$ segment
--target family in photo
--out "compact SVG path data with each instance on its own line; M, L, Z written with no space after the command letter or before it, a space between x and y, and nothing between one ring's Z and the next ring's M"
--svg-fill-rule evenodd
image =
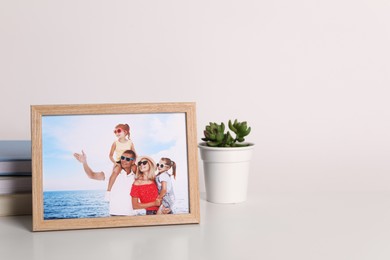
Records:
M116 139L112 144L108 156L113 165L112 171L108 180L107 187L104 198L109 204L109 215L114 216L154 215L165 214L174 214L175 195L173 182L176 178L176 162L167 157L161 157L157 164L151 156L141 155L137 155L134 144L131 137L129 124L119 124L114 127L114 132ZM83 151L80 153L74 153L73 157L82 164L85 173L91 180L103 181L107 180L105 173L102 171L93 171L87 161L87 154Z

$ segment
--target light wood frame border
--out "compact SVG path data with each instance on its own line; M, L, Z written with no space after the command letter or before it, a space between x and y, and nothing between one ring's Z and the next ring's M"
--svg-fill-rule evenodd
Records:
M31 112L32 157L32 174L33 216L33 223L32 227L33 231L61 230L99 228L142 226L180 224L194 224L200 222L199 194L198 181L198 162L196 136L196 104L190 102L186 103L144 103L122 104L93 104L71 105L31 105ZM43 208L42 145L42 116L51 115L87 115L120 114L148 114L151 113L185 113L186 123L188 172L189 214L140 216L107 217L99 218L66 219L52 220L44 220Z

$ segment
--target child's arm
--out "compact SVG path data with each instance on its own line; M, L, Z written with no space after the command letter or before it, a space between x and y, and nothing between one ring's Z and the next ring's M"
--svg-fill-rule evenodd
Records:
M116 162L113 157L116 147L116 146L115 142L114 142L111 147L109 155L109 159L115 164Z
M137 197L132 197L132 203L133 209L143 209L155 206L160 206L161 204L161 200L157 198L154 202L144 203L140 203Z
M161 184L162 185L160 193L158 196L158 199L162 199L167 192L167 183L166 181L162 181Z

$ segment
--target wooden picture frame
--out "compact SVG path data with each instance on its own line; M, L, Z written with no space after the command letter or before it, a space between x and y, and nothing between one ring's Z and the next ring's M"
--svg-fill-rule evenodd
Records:
M196 103L138 103L136 104L92 104L70 105L31 105L32 145L32 159L33 231L145 226L200 223L198 177L198 166L196 128ZM166 183L172 180L175 194L175 203L171 209L165 208L164 214L171 210L172 214L146 215L146 211L142 209L123 214L111 213L111 206L119 201L120 209L127 209L127 198L122 190L121 198L125 197L126 203L111 197L109 202L104 201L105 195L113 196L114 186L123 183L119 177L115 180L110 193L106 193L111 174L116 167L123 168L127 161L132 165L127 168L142 175L146 173L135 169L141 168L142 161L134 164L123 156L116 164L110 161L109 156L113 143L122 136L112 131L120 128L119 123L130 125L130 136L124 137L131 140L138 159L146 154L150 160L148 164L150 169L154 168L160 159L160 167L165 167L161 158L169 157L176 165L176 179L172 176L173 166L167 173L169 177ZM134 182L127 190L132 204L147 205L155 202L154 209L165 200L154 199L155 189L152 183L152 191L145 192L150 202L142 202L141 195L133 195ZM103 173L104 181L92 179L99 175L88 175L85 164L96 174ZM86 157L86 162L80 159L83 152ZM130 173L126 172L123 176L129 177Z

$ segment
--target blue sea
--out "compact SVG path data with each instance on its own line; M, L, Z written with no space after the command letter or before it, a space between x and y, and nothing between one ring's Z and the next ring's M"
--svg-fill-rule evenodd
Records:
M49 191L43 192L44 216L44 220L57 219L88 218L109 217L109 206L108 202L104 201L105 190L81 190L79 191ZM186 197L178 196L173 210L175 214L185 214L189 212L188 207L188 200Z
M109 213L108 202L104 202L104 197L105 191L99 190L98 191L92 190L86 190L82 191L48 191L43 193L44 215L44 220L51 219L85 218L105 217L109 216L108 211Z

